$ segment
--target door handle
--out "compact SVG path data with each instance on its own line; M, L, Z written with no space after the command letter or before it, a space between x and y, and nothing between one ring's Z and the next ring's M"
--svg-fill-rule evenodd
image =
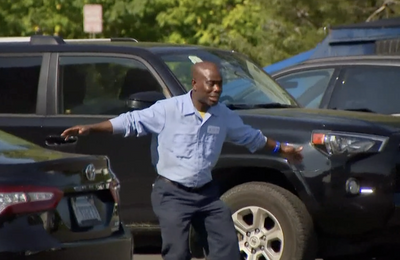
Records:
M60 135L50 135L45 138L45 142L46 146L52 147L59 146L71 145L77 143L78 139L78 137L76 136L71 136L67 138L63 137Z

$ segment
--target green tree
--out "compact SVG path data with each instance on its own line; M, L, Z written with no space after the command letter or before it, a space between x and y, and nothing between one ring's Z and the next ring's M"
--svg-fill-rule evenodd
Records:
M373 19L397 15L400 12L398 2L394 0L332 0L326 1L312 0L195 0L48 0L1 0L0 5L0 36L26 36L37 33L61 35L65 38L79 38L90 37L83 30L83 4L103 4L103 33L96 37L132 37L142 41L159 41L164 42L209 45L239 51L248 55L263 66L283 59L312 48L326 36L327 27L335 25L365 21L374 11L381 10Z

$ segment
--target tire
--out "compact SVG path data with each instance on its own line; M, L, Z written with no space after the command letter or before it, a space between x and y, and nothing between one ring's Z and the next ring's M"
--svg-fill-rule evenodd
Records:
M286 260L314 260L317 250L316 241L316 237L314 232L312 219L305 206L300 199L290 192L276 185L260 182L252 182L239 185L227 191L221 198L228 206L231 210L236 229L239 235L239 246L245 259L255 259ZM261 219L265 219L264 230L261 225L252 225L252 218L258 213ZM271 249L275 249L274 257L261 257L262 253L271 252ZM239 232L239 227L243 227L242 229L250 232L249 237L245 231L244 236ZM276 230L276 233L270 233L266 230ZM257 232L254 230L257 226L261 230ZM251 249L257 250L252 253ZM242 225L246 223L251 225ZM283 241L279 241L282 237ZM253 254L253 258L249 256Z

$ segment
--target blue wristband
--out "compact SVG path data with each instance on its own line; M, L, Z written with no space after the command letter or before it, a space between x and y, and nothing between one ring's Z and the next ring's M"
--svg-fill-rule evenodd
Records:
M280 149L280 142L276 141L276 145L273 151L273 153L275 153L279 151Z

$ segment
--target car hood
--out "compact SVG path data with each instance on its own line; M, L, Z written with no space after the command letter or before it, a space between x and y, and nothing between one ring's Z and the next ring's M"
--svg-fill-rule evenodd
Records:
M81 155L66 153L61 152L38 148L28 147L20 147L20 149L6 150L0 150L0 164L22 164L42 162L47 161L51 161L63 159L72 159L82 157L86 157L85 155Z
M64 159L71 159L79 157L88 157L83 155L60 152L58 151L47 149L10 134L0 130L0 164L25 164Z
M87 187L96 189L101 186L95 186L100 183L105 183L110 181L110 177L114 176L109 166L109 159L105 156L87 155L67 153L47 149L24 140L4 132L0 130L0 182L4 185L25 185L28 183L33 185L54 186L59 188L65 192L75 191L78 186L78 188ZM87 169L90 169L90 173L86 173Z
M400 132L400 117L364 112L358 112L337 110L323 109L293 108L281 108L279 109L259 109L237 110L239 114L243 115L260 116L272 118L276 119L281 118L288 120L292 119L298 121L328 124L346 125L369 126L380 127L392 132Z

